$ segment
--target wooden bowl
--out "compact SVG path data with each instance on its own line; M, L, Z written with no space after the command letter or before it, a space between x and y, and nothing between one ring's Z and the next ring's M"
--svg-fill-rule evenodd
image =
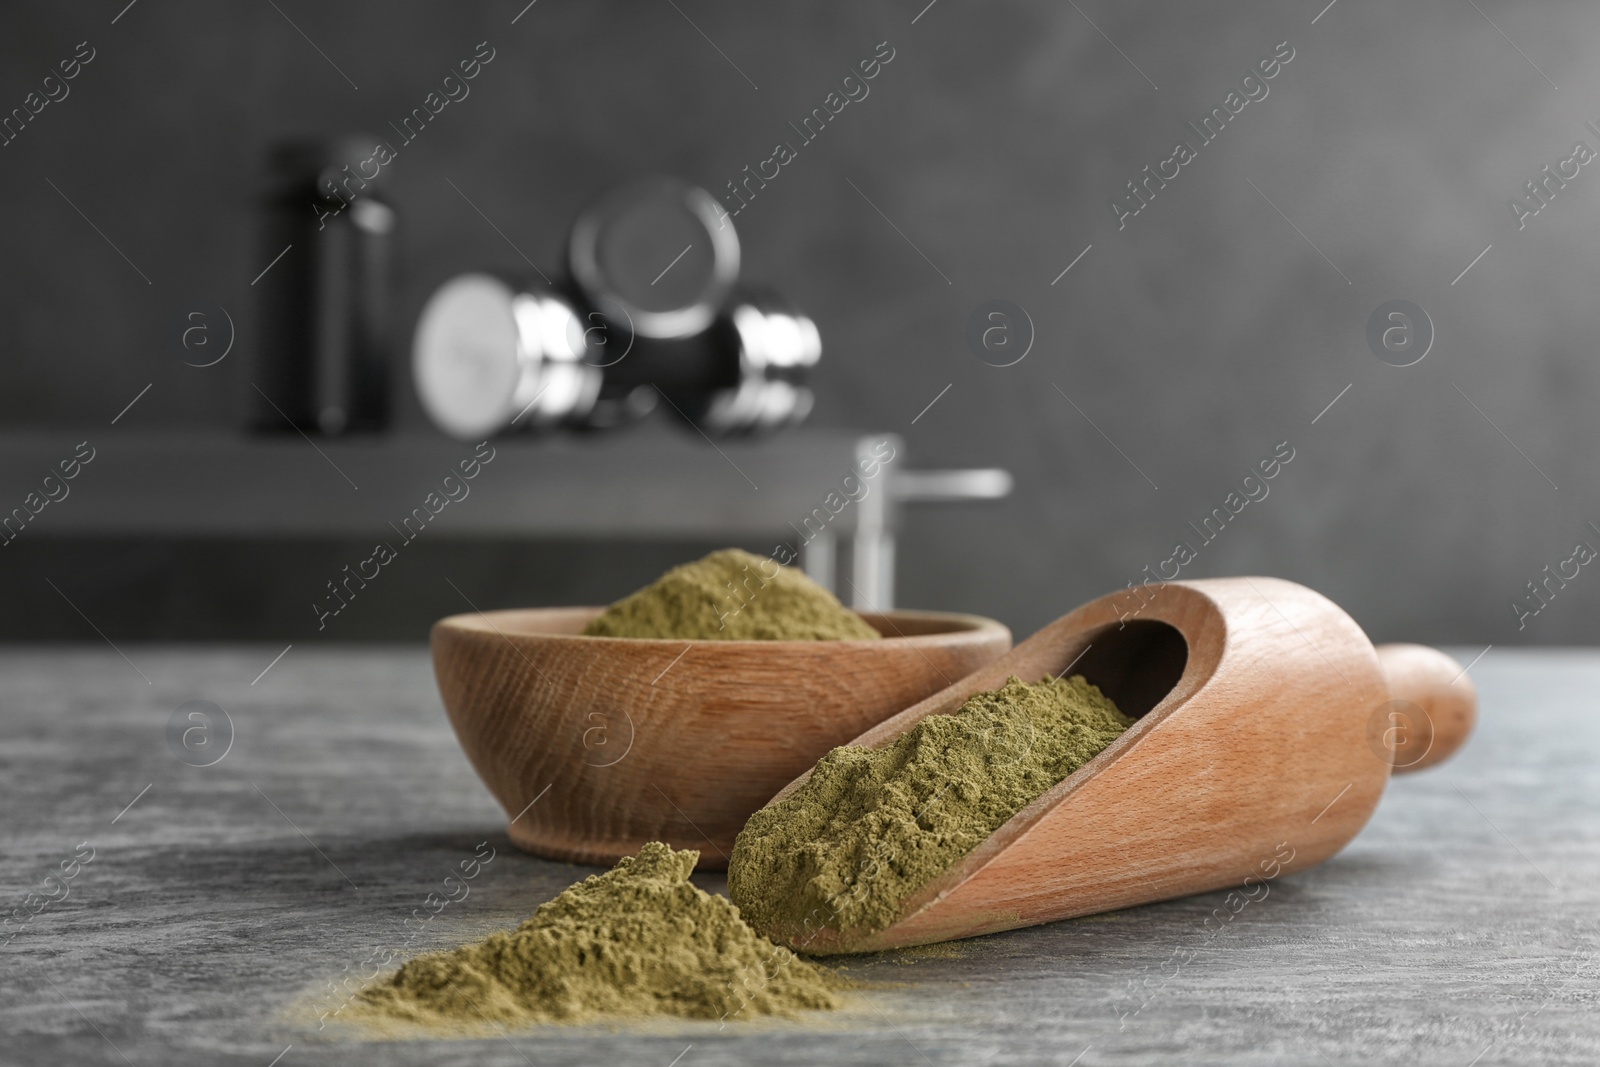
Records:
M971 615L902 611L862 616L886 638L872 641L695 641L589 637L579 631L603 609L586 607L496 611L453 616L435 623L430 640L442 700L469 760L510 817L508 834L515 845L538 856L607 866L654 840L701 851L700 868L724 870L735 837L751 814L827 752L990 662L1011 648L1011 633L999 622Z

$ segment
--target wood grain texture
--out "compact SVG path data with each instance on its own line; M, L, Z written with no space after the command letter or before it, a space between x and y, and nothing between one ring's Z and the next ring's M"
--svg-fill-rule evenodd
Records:
M876 747L889 743L928 715L951 713L975 692L997 688L1012 674L1030 681L1046 675L1083 674L1139 721L1097 756L1018 813L975 849L905 902L901 918L884 930L868 934L831 929L823 916L813 926L764 932L810 952L860 952L960 938L1226 888L1254 895L1265 882L1324 861L1352 839L1374 811L1390 774L1390 754L1373 722L1383 723L1391 698L1379 657L1359 626L1331 601L1297 584L1272 578L1232 578L1176 583L1101 598L1063 617L966 679L866 732L854 743ZM1419 694L1435 663L1407 656Z
M831 749L992 660L1010 647L1011 633L999 623L973 616L920 612L863 616L886 637L875 641L688 641L585 637L578 633L600 608L563 608L497 612L449 617L435 625L431 643L440 693L465 753L511 819L507 833L520 848L549 858L608 865L653 840L700 851L700 868L724 870L736 833L776 790Z
M1471 678L1451 657L1436 649L1414 644L1384 644L1377 649L1392 701L1384 745L1390 750L1394 774L1422 770L1448 759L1468 738L1477 720L1477 694Z

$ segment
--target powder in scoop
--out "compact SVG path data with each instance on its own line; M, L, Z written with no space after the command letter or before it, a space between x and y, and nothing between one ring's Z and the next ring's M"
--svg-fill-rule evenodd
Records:
M965 855L1021 809L1100 752L1133 723L1096 687L1077 675L1068 681L1046 678L1031 686L1012 676L1001 689L975 694L954 714L928 716L886 748L837 747L821 759L806 783L786 798L754 813L736 840L728 871L729 894L752 926L781 939L806 937L802 931L826 928L857 936L882 929L897 919L902 902Z
M840 979L755 934L727 899L708 894L688 881L699 853L652 842L608 871L570 887L514 930L497 933L478 943L409 960L385 983L364 991L362 1015L370 1021L404 1020L446 1028L485 1023L577 1022L602 1017L676 1016L711 1019L793 1014L801 1010L837 1008Z
M841 640L878 639L881 635L828 591L801 572L770 559L737 549L723 549L697 561L674 568L651 585L619 601L589 623L582 633L593 636L668 639L730 640Z

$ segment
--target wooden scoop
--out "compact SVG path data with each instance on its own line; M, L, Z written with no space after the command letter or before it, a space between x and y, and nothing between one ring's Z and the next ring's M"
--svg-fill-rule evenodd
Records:
M896 921L877 932L841 931L823 924L762 932L809 954L864 952L961 938L1226 888L1253 893L1253 885L1321 863L1348 843L1372 815L1392 770L1416 770L1447 758L1469 735L1477 713L1473 683L1449 656L1417 645L1373 646L1352 618L1319 593L1273 578L1231 578L1153 585L1100 598L1053 622L1004 656L859 736L853 745L884 747L926 716L955 712L973 693L998 688L1013 674L1025 680L1081 673L1138 721L1105 750L1011 818L971 852L906 900ZM781 799L803 783L809 771L773 798Z

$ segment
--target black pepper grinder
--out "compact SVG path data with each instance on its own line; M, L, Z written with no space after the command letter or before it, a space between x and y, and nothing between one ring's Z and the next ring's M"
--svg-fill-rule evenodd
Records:
M256 280L259 344L252 393L252 426L266 432L297 430L333 435L383 430L389 419L392 305L394 286L396 212L383 196L384 169L377 155L378 138L352 137L324 140L298 140L277 145L270 153L268 189L264 198L262 263L271 263Z

